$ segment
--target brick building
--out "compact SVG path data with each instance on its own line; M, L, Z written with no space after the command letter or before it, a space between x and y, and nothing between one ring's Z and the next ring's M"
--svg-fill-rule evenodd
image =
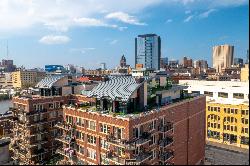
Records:
M133 77L121 77L113 78L95 87L86 97L78 96L67 105L63 106L63 116L64 122L56 125L61 135L56 138L64 145L56 151L65 158L57 164L100 164L117 165L162 164L189 165L203 163L205 155L205 97L201 96L192 98L185 96L182 92L183 86L172 86L168 77L155 76L154 78L144 78L137 79Z
M72 82L76 79L71 76L63 75L62 76L58 75L54 76L53 75L47 77L40 81L37 85L40 91L40 95L21 96L13 98L13 107L9 109L12 111L13 123L13 133L11 141L11 145L12 157L16 164L42 164L46 161L54 156L56 151L60 144L60 142L56 141L55 138L58 132L54 126L63 119L63 110L62 106L68 103L72 97L71 94L77 92L77 86L73 86Z

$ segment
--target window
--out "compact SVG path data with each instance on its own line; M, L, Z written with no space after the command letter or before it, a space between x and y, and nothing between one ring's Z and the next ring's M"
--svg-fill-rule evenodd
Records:
M49 108L51 109L55 108L54 107L53 103L49 103Z
M249 138L247 137L242 136L241 139L241 144L248 145L249 145Z
M218 97L227 98L228 98L228 93L220 92L218 92Z
M96 125L95 121L88 121L88 129L95 130L96 130Z
M92 144L96 144L96 137L89 135L87 135L88 143Z
M76 125L81 126L82 126L82 119L77 117L76 118Z
M109 149L109 145L106 140L103 140L102 138L101 143L101 147L105 149Z
M87 152L87 157L95 160L96 158L96 151L92 149L89 149L88 147Z
M84 154L84 149L81 145L80 147L80 153L83 154Z
M204 94L210 97L213 97L213 92L204 91Z
M77 131L76 132L76 139L81 139L81 132Z
M244 94L242 93L233 93L233 98L240 99L244 99Z
M110 127L106 124L102 124L101 122L100 126L101 132L106 134L110 133Z
M152 120L154 121L149 122L149 130L157 129L156 128L156 120Z

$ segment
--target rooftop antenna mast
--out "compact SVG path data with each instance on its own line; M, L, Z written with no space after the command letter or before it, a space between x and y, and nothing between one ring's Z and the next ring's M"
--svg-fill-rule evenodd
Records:
M7 39L7 45L6 49L7 55L7 61L9 57L9 55L8 42L8 41Z

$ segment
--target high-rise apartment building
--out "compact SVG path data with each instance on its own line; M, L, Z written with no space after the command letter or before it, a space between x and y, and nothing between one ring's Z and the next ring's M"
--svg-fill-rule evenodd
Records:
M139 36L135 38L135 65L138 64L142 64L143 66L143 68L152 68L156 70L159 70L160 68L161 48L161 38L155 34L147 34L143 35L137 35Z
M200 68L202 70L208 69L208 64L206 60L197 60L193 62L193 67L196 68Z
M179 80L179 84L189 86L186 90L190 93L197 94L203 94L207 95L206 100L206 139L208 143L212 143L218 146L225 147L229 149L239 148L244 149L249 149L249 82L218 81L184 80Z
M241 67L239 68L243 67L244 63L243 64L243 59L241 58L234 58L234 63L233 61L234 66Z
M104 165L140 165L144 164L149 165L157 164L168 165L173 164L180 165L203 164L205 155L205 96L200 96L192 98L184 96L181 90L185 87L172 85L169 77L157 76L153 77L137 78L129 76L125 76L113 77L109 80L96 86L87 96L72 101L71 105L64 106L63 111L64 122L56 125L59 130L60 136L56 139L64 145L56 151L65 158L57 164ZM93 101L87 100L89 97Z
M216 70L216 72L220 73L222 70L222 68L227 68L232 66L233 64L234 50L234 46L226 45L220 45L218 46L214 46L213 49L213 56L212 54L213 60L213 68L217 69Z
M13 87L16 88L26 88L34 86L41 80L46 77L46 73L45 72L30 70L21 70L13 72L12 73L12 79Z
M184 57L182 63L182 64L184 68L193 67L193 63L192 59L188 59L187 57Z

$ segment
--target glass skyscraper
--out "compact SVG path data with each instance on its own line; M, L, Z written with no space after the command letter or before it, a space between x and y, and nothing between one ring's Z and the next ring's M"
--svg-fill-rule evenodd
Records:
M138 64L143 64L143 67L146 68L150 68L158 70L160 69L160 65L161 49L161 38L155 34L146 34L144 35L138 35L137 39L136 37L135 40L135 65Z

